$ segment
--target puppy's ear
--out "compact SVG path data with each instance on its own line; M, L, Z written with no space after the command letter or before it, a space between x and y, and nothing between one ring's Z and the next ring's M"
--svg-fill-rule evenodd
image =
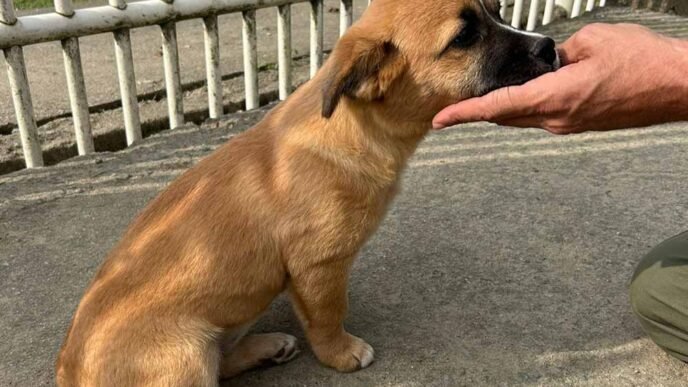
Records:
M329 119L336 109L342 96L368 101L378 100L384 97L385 93L393 83L402 73L404 69L404 62L398 50L392 43L385 41L378 41L365 37L361 37L355 34L347 34L340 41L328 61L327 77L323 92L322 116Z

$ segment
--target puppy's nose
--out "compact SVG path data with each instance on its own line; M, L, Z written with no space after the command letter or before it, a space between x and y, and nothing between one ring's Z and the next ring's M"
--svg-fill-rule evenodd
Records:
M557 54L555 48L555 41L548 37L544 37L537 40L531 49L531 53L534 57L543 61L548 64L553 66L557 58Z

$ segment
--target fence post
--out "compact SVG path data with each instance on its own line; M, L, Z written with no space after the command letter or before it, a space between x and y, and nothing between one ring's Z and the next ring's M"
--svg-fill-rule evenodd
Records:
M125 128L127 145L131 145L142 138L136 83L135 77L132 51L130 33L128 29L121 29L113 32L115 47L115 56L117 66ZM109 4L113 7L122 10L126 9L127 5L124 0L109 0Z
M65 66L68 89L74 124L77 147L79 155L89 154L95 152L90 119L89 108L83 71L79 43L78 38L69 38L61 41Z
M291 24L291 8L289 4L278 6L278 61L279 83L279 96L280 100L285 100L291 92L292 84L292 47Z
M78 37L71 37L61 41L69 97L75 131L76 142L79 156L95 152L90 121L89 106L87 98ZM73 5L71 0L55 0L55 12L66 17L72 17L75 13Z
M595 0L587 0L586 8L586 12L589 12L594 10L595 4Z
M247 111L259 107L259 97L257 47L257 38L255 10L250 10L242 12L243 20L243 51L244 71L246 106Z
M13 2L12 0L0 0L0 23L10 25L14 25L17 21L15 12Z
M134 70L133 56L131 46L130 30L126 29L114 31L115 47L115 52L121 95L125 129L127 140L127 145L131 145L142 138L137 93L137 89Z
M524 4L524 0L515 0L513 12L511 25L515 28L520 28L521 24L521 20L523 9Z
M534 31L537 25L538 18L539 0L531 0L526 30L529 31Z
M57 13L66 17L70 17L74 15L74 8L71 0L55 0L54 3L56 13Z
M574 1L571 12L571 18L574 18L580 16L582 7L582 0L574 0Z
M320 67L321 67L323 60L323 0L310 0L311 5L310 28L310 74L311 78L314 77Z
M543 18L543 25L546 25L551 23L552 21L554 8L555 4L555 0L546 0L544 13Z
M118 9L123 10L127 8L127 5L125 0L108 0L110 6L111 6Z
M217 14L204 18L204 33L206 65L209 111L209 117L213 119L218 118L224 114L223 107L223 101L222 78L220 63L220 48L218 24L218 19Z
M31 168L40 167L44 165L37 127L34 114L32 100L28 80L22 47L17 46L4 49L4 55L6 62L8 75L13 101L16 118L19 129L26 167ZM9 25L14 25L17 21L14 6L12 0L0 0L0 22Z
M344 35L349 27L352 25L353 17L353 0L340 0L340 36Z
M162 37L162 46L164 66L165 80L167 95L168 109L170 128L173 129L183 125L184 121L183 96L181 81L176 26L175 22L169 22L161 25Z
M41 147L39 142L37 126L34 114L33 105L27 76L22 47L16 46L4 50L4 54L7 62L8 74L13 99L17 122L19 129L26 166L28 168L42 167L44 164Z

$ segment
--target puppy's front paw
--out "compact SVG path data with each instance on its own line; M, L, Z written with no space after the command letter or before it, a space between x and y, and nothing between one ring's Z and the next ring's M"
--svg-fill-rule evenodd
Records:
M366 368L372 364L374 360L374 351L373 347L363 340L358 338L356 338L359 342L352 350L351 355L357 360L358 366L354 370Z
M322 363L341 372L353 372L367 367L374 362L374 349L363 340L347 333L346 333L337 340L316 346L314 346L314 350L317 356Z

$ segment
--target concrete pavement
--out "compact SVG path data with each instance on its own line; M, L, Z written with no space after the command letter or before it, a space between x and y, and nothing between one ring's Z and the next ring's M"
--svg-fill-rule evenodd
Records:
M645 338L630 310L626 288L636 263L651 246L688 227L688 159L684 158L688 140L688 124L674 124L651 129L582 135L560 138L532 130L517 130L480 125L452 129L430 136L411 163L401 193L378 234L363 251L355 267L350 288L351 310L347 325L352 332L365 338L377 349L377 362L369 369L353 374L340 374L321 367L308 349L288 365L249 373L225 385L230 386L491 386L495 385L684 386L688 380L688 366L670 358ZM254 123L262 113L242 113L218 125L161 132L128 151L83 157L47 169L17 172L0 178L0 355L0 386L50 385L53 377L52 364L75 305L100 262L137 212L169 181L228 138ZM279 300L256 327L256 331L284 331L304 338L285 300Z

